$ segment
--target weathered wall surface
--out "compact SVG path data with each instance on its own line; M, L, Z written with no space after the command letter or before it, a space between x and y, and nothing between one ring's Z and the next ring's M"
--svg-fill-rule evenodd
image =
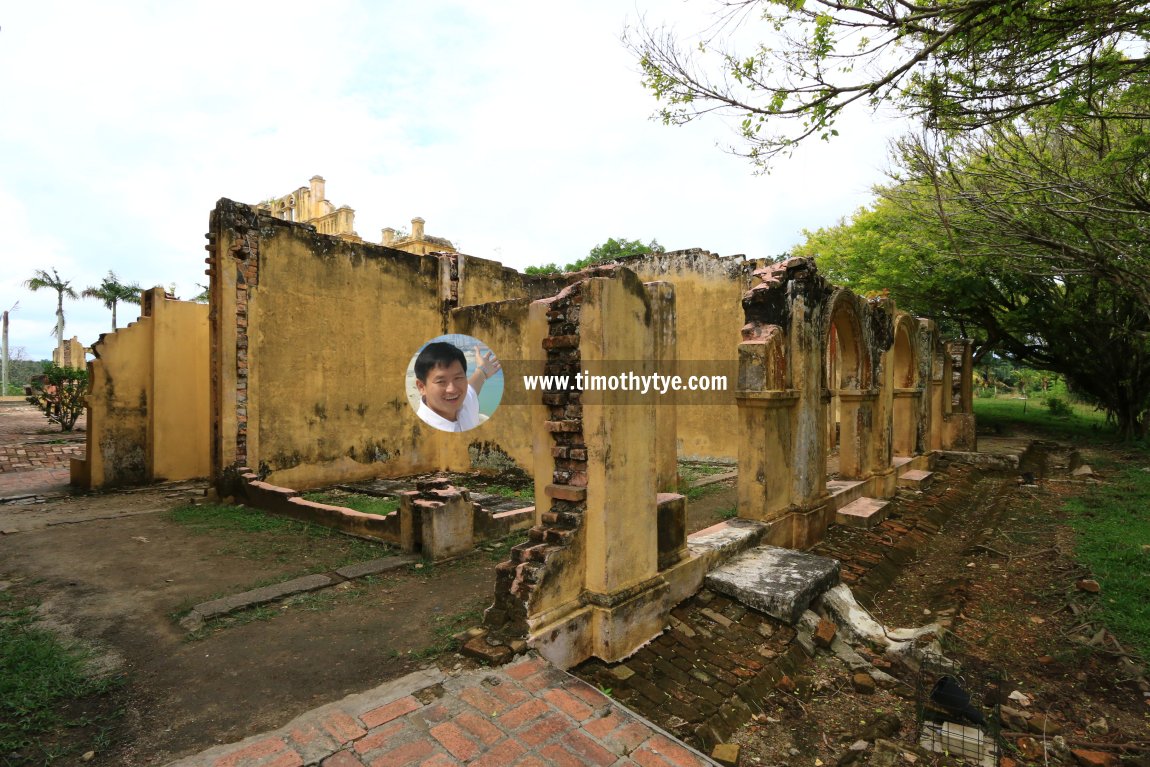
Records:
M337 482L439 469L440 443L453 437L422 425L405 399L406 368L419 345L443 331L437 259L317 234L310 228L256 215L250 207L222 199L211 217L211 251L213 410L218 414L212 465L217 472L234 465L249 465L269 482L299 489Z
M115 332L102 335L92 349L97 358L89 364L91 386L88 402L88 432L85 459L74 473L74 481L90 488L120 486L207 476L209 472L208 306L166 299L162 287L145 292L141 319Z
M319 235L309 227L260 216L246 206L223 200L212 215L210 239L213 313L212 354L214 411L218 413L213 460L217 472L236 465L249 465L268 482L298 489L369 478L442 470L530 468L533 434L520 376L542 372L542 332L528 331L527 308L532 293L546 292L563 280L526 277L489 261L456 255L426 256ZM423 343L446 332L470 334L486 342L504 363L505 400L489 421L464 434L442 433L422 423L406 401L405 376L411 357ZM505 300L509 293L522 296L517 300Z
M679 458L714 458L734 460L738 453L738 418L733 392L742 317L738 308L743 294L751 286L752 272L762 263L745 261L741 256L723 258L700 248L624 259L619 262L637 274L642 281L664 281L674 285L676 317L677 355L681 368L693 374L728 374L732 389L723 397L704 398L711 404L683 404L675 408Z

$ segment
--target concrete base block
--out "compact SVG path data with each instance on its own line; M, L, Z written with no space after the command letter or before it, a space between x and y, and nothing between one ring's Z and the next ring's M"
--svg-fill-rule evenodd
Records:
M913 469L903 473L898 479L898 486L913 489L925 489L930 483L933 476L933 472L921 470Z
M746 605L793 625L814 599L839 582L839 564L837 560L788 549L764 546L753 549L708 574L705 584L714 590L732 597Z
M869 529L879 524L887 517L889 501L865 497L857 500L840 509L836 513L836 523L841 525L865 529Z

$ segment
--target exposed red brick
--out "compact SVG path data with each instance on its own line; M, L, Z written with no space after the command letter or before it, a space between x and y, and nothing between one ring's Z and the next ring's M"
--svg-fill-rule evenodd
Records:
M546 759L548 764L558 767L585 767L584 762L558 744L552 744L540 750L539 754Z
M470 712L465 712L458 715L454 720L478 740L482 745L489 746L501 739L504 735L503 731L488 720Z
M267 738L253 743L238 750L220 757L213 763L213 767L241 767L245 761L252 760L273 755L288 749L286 743L280 738Z
M587 491L586 487L578 487L567 485L550 484L546 486L546 493L550 498L558 500L565 500L575 502L581 502L585 500Z
M570 729L571 725L568 719L556 713L551 713L540 719L535 720L530 727L526 728L517 736L520 741L530 747L535 747L550 740L556 736Z
M569 750L583 758L585 762L603 767L612 764L616 761L617 756L604 748L579 730L573 730L562 738L562 742Z
M423 705L412 696L408 696L364 713L360 718L366 727L371 728L384 724L419 708Z
M406 767L432 755L436 749L428 740L417 740L394 749L371 763L371 767Z
M585 721L594 713L593 709L567 691L559 689L551 689L544 692L543 696L551 705L579 722Z
M464 733L460 727L451 722L445 722L432 727L429 732L442 745L457 759L468 761L475 758L482 750L478 744Z
M610 700L600 692L586 683L579 680L573 680L565 686L567 690L581 699L589 705L596 707L600 707L609 704Z
M508 666L503 669L504 673L516 680L520 681L538 672L548 668L549 664L543 658L533 657Z
M518 741L507 738L471 764L474 767L504 767L520 757L526 754L526 750Z
M526 723L546 713L551 710L545 703L537 699L533 699L502 715L498 720L499 725L509 731L517 729Z
M321 767L364 767L363 762L347 751L340 751L325 759L321 763Z
M385 747L393 740L410 727L406 721L400 720L392 722L377 729L373 729L369 734L354 743L354 748L358 753L363 754L376 749Z
M347 743L363 736L367 733L353 718L343 711L336 711L325 718L322 723L323 728L339 743Z

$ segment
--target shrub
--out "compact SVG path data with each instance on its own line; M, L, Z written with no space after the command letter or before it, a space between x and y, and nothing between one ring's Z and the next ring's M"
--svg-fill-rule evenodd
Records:
M1073 413L1071 406L1064 400L1058 397L1052 396L1045 399L1045 404L1051 416L1058 417L1070 417Z

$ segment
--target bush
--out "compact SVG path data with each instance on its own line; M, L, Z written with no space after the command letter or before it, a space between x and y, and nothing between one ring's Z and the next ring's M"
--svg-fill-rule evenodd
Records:
M44 373L32 380L31 395L26 400L41 410L51 422L59 425L62 431L71 431L78 417L83 413L88 389L88 374L86 369L63 367L51 364L45 366Z
M1058 417L1070 417L1073 413L1071 406L1064 400L1058 397L1052 396L1045 399L1045 404L1051 416Z

